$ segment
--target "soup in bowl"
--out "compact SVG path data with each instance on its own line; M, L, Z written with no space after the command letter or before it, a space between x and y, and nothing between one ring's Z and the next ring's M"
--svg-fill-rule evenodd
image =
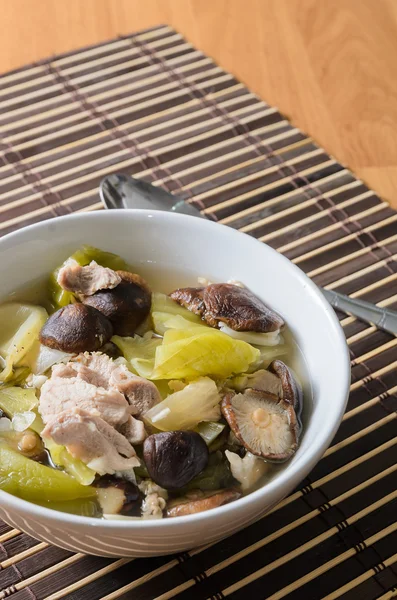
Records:
M343 413L349 386L349 360L343 334L333 311L305 275L277 252L249 237L222 226L192 217L149 211L114 211L70 216L31 226L0 241L2 277L0 363L0 514L6 521L38 538L72 550L107 556L145 556L175 552L220 539L261 517L305 477L332 439Z

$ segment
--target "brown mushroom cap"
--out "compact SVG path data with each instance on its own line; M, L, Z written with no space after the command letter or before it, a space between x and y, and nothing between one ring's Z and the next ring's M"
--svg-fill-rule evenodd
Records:
M294 376L290 368L285 363L280 360L275 360L270 364L269 369L270 372L275 374L280 379L282 391L282 396L283 400L291 404L295 410L299 409L302 402L302 397L303 395L301 385Z
M269 371L277 375L281 383L282 392L281 396L283 400L289 403L293 406L296 415L299 433L300 434L303 428L302 421L303 397L303 393L302 388L298 380L294 375L292 370L283 362L280 360L274 360L269 367Z
M202 287L195 288L191 287L186 288L181 288L174 291L170 294L170 297L181 305L199 316L203 315L205 308L203 300L203 296L204 288Z
M97 493L98 501L102 509L104 514L112 514L135 515L140 516L141 494L137 486L131 482L126 480L117 478L111 475L106 475L96 480L94 484L97 489Z
M88 351L96 351L109 341L113 334L113 328L110 322L102 313L91 307L80 304L69 304L52 314L44 325L40 333L40 340L43 345L58 350L70 353L78 353Z
M166 512L167 517L173 517L184 516L194 514L215 508L223 505L238 499L243 495L239 490L233 489L227 489L204 495L203 497L195 499L180 499L170 502Z
M106 316L112 324L116 335L125 336L129 336L134 334L138 326L143 323L150 313L151 303L151 292L149 287L145 280L138 275L124 271L115 271L121 277L121 282L113 289L100 290L91 296L84 297L82 301L85 305L93 307Z
M277 314L269 308L258 298L246 288L242 288L231 284L213 284L206 287L203 294L203 297L206 310L206 319L209 324L213 322L223 322L235 331L250 331L262 333L276 331L283 327L284 323L283 319Z
M169 431L151 435L144 441L143 450L144 460L149 474L152 480L163 488L172 490L184 487L188 483L207 466L209 455L208 447L203 439L198 433L191 431Z
M289 459L296 451L298 444L298 427L294 409L291 404L266 392L252 389L248 389L239 394L227 393L222 400L221 407L222 412L235 436L246 449L253 454L274 462L282 462Z
M221 321L235 331L246 332L268 333L277 331L284 326L284 321L280 316L268 307L257 297L247 289L231 284L223 283L219 284L211 284L204 288L181 288L171 293L170 297L186 308L199 315L212 327L217 327Z

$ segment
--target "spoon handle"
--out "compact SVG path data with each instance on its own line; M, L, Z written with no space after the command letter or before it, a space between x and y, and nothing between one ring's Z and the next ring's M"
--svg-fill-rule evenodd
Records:
M323 294L331 305L335 308L352 315L362 320L374 325L383 330L393 334L397 336L397 312L383 308L371 303L359 299L355 299L345 295L332 291L322 289Z
M124 174L116 174L107 177L100 183L100 195L105 207L109 209L132 208L143 208L151 210L160 210L191 215L204 218L195 206L187 203L163 189L145 181L136 179ZM361 300L353 299L347 296L320 288L328 301L332 306L380 328L390 333L397 335L397 312L381 308L373 304Z

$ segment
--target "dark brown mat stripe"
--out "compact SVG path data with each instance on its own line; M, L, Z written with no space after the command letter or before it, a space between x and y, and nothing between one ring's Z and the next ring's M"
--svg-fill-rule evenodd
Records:
M168 26L159 27L43 61L0 77L0 236L53 216L101 208L97 191L100 180L109 173L123 171L156 183L192 202L208 216L271 245L294 261L319 285L397 309L397 213L349 171L282 116ZM173 557L113 560L77 555L40 543L0 522L0 598L19 600L130 600L175 599L186 600L266 598L270 600L357 600L388 600L397 595L397 467L395 458L397 450L397 339L342 313L337 312L352 354L352 389L344 419L328 451L306 479L264 519L224 541Z

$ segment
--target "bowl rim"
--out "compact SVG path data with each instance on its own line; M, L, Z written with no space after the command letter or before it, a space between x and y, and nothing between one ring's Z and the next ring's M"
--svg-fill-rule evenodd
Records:
M72 514L48 508L17 497L0 489L0 506L15 510L27 517L41 517L54 524L71 524L107 530L142 529L152 530L158 528L165 530L176 526L191 525L215 520L222 516L236 512L242 513L246 507L269 495L277 496L277 491L292 483L296 485L306 476L319 460L335 435L346 407L349 394L351 373L349 350L343 330L334 311L314 282L294 263L271 247L244 233L217 222L192 216L162 211L153 211L141 209L114 209L110 211L102 211L75 213L38 222L6 235L0 239L0 253L4 246L13 246L34 231L78 220L94 221L118 219L121 211L124 218L160 219L163 223L180 220L181 224L196 222L196 227L206 229L215 235L222 228L223 234L234 238L247 245L251 245L253 252L265 247L267 252L274 254L305 283L305 289L321 306L328 320L329 328L340 347L340 376L337 383L339 403L335 403L332 419L332 427L319 432L310 448L294 463L292 472L288 469L283 470L262 487L231 503L200 513L179 517L175 519L143 519L109 520ZM276 503L282 500L284 493Z

